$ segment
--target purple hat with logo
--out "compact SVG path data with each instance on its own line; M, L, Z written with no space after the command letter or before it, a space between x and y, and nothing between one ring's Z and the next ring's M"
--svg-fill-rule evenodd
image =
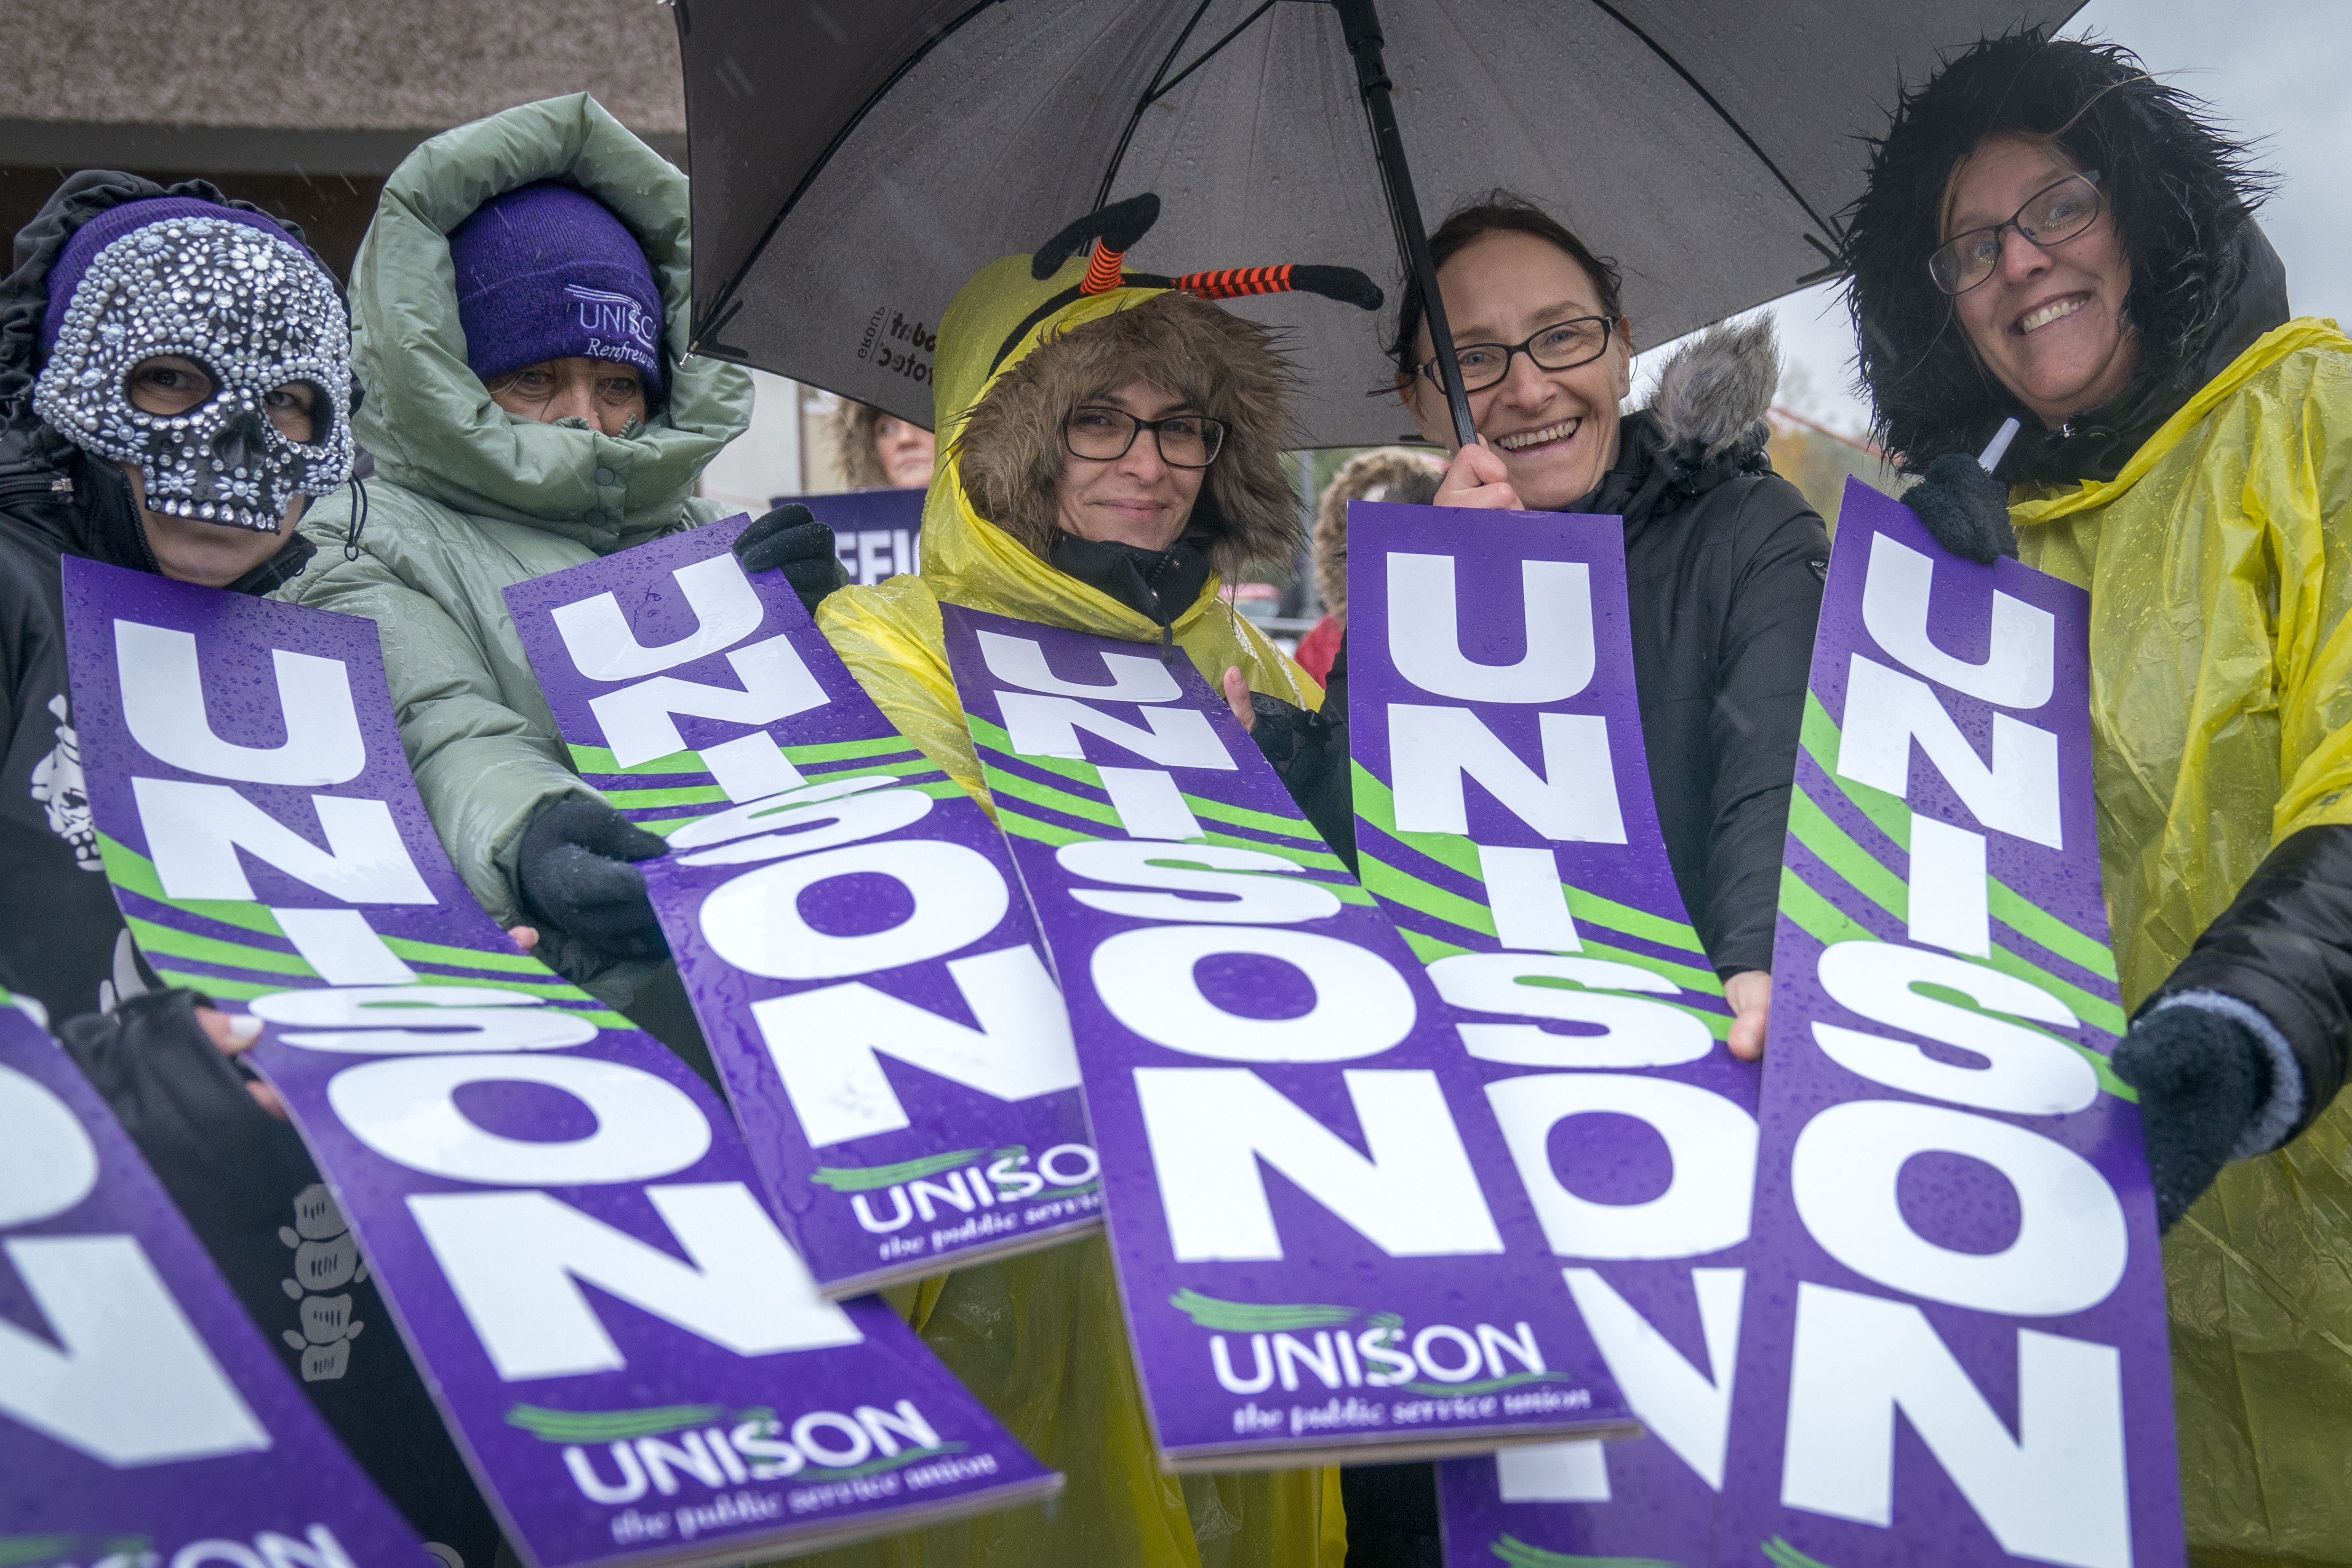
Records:
M483 382L544 361L583 357L628 363L641 372L652 395L663 384L661 295L643 250L622 221L605 206L576 188L543 182L520 188L488 201L448 236L460 321L467 339L468 365Z

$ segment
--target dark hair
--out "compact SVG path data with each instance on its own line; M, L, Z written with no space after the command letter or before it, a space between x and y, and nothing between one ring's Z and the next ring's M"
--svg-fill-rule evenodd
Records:
M1526 198L1499 187L1452 212L1428 237L1433 270L1475 240L1495 233L1522 233L1550 243L1576 262L1594 285L1603 313L1613 321L1622 316L1622 278L1615 261L1596 253L1549 213ZM1387 351L1401 377L1412 375L1419 367L1414 345L1426 307L1418 279L1408 275L1402 283L1397 323Z
M1933 285L1927 260L1940 240L1948 184L1954 172L1988 137L2007 132L2053 144L2080 169L2100 172L2099 188L2133 271L2123 314L2140 338L2141 364L2134 388L2195 379L2200 350L2247 275L2239 238L2273 179L2252 166L2248 152L2206 119L2200 102L2151 78L2137 57L2119 46L2047 37L2032 29L1975 45L1901 98L1885 137L1876 142L1865 193L1853 207L1845 242L1849 305L1859 340L1858 364L1883 444L1914 470L1943 452L1977 450L2003 418L2024 411L1981 363L1960 327L1951 300Z

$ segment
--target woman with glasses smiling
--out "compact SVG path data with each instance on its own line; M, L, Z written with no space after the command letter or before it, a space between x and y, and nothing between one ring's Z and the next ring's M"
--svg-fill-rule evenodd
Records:
M2352 1363L2342 1337L2352 1318L2352 1110L2339 1099L2352 1030L2352 345L2332 321L2290 316L2284 268L2252 216L2269 183L2193 100L2120 48L2026 34L1978 45L1905 99L1880 149L1847 236L1862 368L1887 445L1926 478L1904 498L1950 549L1985 562L2005 553L2089 590L2093 761L2105 889L2129 1032L2112 1053L2116 1075L2135 1089L2165 1247L2188 1542L2198 1563L2352 1563ZM1972 456L2011 416L2024 427L1992 476Z
M1440 506L1595 512L1623 518L1635 674L1652 784L1676 883L1737 1016L1729 1047L1750 1059L1763 1050L1780 867L1803 699L1829 546L1822 522L1800 492L1769 469L1765 417L1780 373L1769 321L1716 329L1680 351L1664 370L1651 407L1622 416L1634 346L1615 268L1540 208L1500 191L1448 216L1429 239L1480 443L1456 452L1433 503ZM1454 445L1419 289L1408 283L1391 345L1396 393L1430 442ZM1343 695L1344 651L1329 684Z

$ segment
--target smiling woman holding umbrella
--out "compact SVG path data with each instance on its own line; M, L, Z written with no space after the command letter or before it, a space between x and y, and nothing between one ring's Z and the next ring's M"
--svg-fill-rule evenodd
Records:
M1796 488L1770 472L1763 418L1779 374L1769 324L1716 330L1677 353L1663 373L1652 407L1621 417L1634 349L1615 268L1540 208L1500 191L1450 216L1431 236L1430 246L1480 443L1458 447L1432 356L1421 291L1408 282L1391 349L1398 391L1425 438L1456 450L1433 505L1611 513L1623 518L1635 674L1653 788L1676 883L1736 1013L1730 1048L1751 1059L1763 1048L1780 858L1804 693L1829 546L1822 523Z
M987 799L943 647L940 602L1178 649L1203 672L1300 709L1318 704L1321 690L1218 595L1219 574L1297 556L1303 525L1281 452L1290 433L1287 369L1265 330L1198 296L1245 288L1313 287L1370 307L1380 296L1360 274L1303 267L1159 279L1123 273L1119 258L1158 214L1149 195L1091 215L1031 255L1005 257L984 268L959 292L940 325L935 387L943 453L925 503L921 573L832 595L818 622L869 694L908 739L976 795ZM1003 1563L1140 1564L1154 1568L1336 1568L1339 1530L1335 1487L1318 1472L1169 1478L1159 1472L1104 1240L1096 1237L924 1282L908 1313L929 1346L1039 1458L1069 1477L1055 1515L1031 1510L992 1515L825 1561L935 1568Z
M2352 1364L2343 1337L2352 1323L2352 1116L2337 1098L2352 1044L2352 343L2328 321L2290 318L2284 268L2251 216L2267 183L2196 104L2121 49L2025 33L1977 46L1902 101L1848 237L1862 366L1887 445L1927 476L1905 499L1949 548L1984 562L2009 553L2090 591L2091 720L2100 847L2122 994L2136 1015L2113 1066L2137 1090L2165 1245L2188 1540L2198 1563L2352 1563ZM1994 477L1968 455L2011 417L2025 426Z

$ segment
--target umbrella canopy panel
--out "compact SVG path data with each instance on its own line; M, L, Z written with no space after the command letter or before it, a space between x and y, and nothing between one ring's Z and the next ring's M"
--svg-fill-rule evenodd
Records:
M1391 306L1376 316L1324 299L1280 294L1234 303L1238 311L1282 329L1299 372L1306 445L1366 445L1410 436L1381 347L1402 270L1337 13L1315 0L1009 0L776 6L761 0L678 0L692 170L698 345L930 424L929 335L961 284L997 256L1028 251L1098 203L1152 190L1163 198L1160 219L1128 260L1152 273L1301 261L1358 267L1390 290ZM2022 24L2062 25L2078 0L1391 0L1381 16L1402 131L1430 226L1459 203L1498 186L1543 203L1622 270L1638 343L1658 342L1785 293L1824 266L1838 213L1860 194L1870 133L1883 130L1899 82L1919 80L1945 52ZM1136 106L1246 21L1248 25L1138 116Z

